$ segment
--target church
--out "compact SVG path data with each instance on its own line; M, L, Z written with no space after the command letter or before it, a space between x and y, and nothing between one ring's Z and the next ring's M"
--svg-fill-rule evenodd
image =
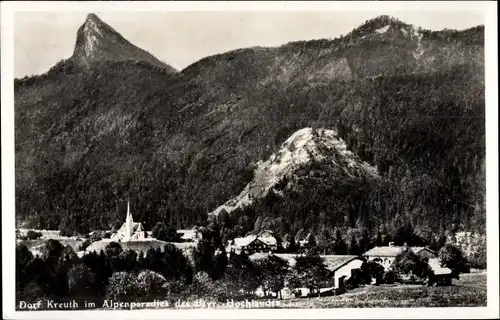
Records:
M146 237L144 228L141 222L134 222L132 216L130 212L130 206L127 202L127 211L126 220L117 232L111 236L110 240L121 242L137 241L144 240Z

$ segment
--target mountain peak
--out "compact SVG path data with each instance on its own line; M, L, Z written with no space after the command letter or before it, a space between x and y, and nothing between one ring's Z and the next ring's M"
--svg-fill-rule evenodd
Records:
M152 55L136 46L131 43L109 25L102 20L94 13L90 13L78 30L76 42L73 54L74 59L87 66L100 61L124 61L128 60L137 61L143 61L160 68L167 69L172 73L177 70L162 62Z
M107 29L112 29L111 27L104 22L96 15L92 13L91 13L89 14L88 14L85 20L83 25L84 29L84 31L88 32L92 31L100 34L102 31L100 30ZM115 32L117 31L113 30L111 30Z
M359 27L353 30L348 36L355 37L364 37L373 34L382 34L386 33L389 29L400 30L404 30L403 33L413 33L412 26L397 19L393 17L386 15L382 15L366 21Z

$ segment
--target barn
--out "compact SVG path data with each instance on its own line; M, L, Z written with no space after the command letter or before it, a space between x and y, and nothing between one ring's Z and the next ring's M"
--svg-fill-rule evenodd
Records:
M319 292L322 295L337 294L345 292L346 288L346 285L352 277L354 273L358 271L365 260L362 257L353 255L319 255L323 259L326 267L329 272L328 276L330 280L328 287L320 288ZM298 288L293 292L289 292L289 290L283 290L283 296L293 296L297 293L300 296L307 296L311 291L307 288ZM289 263L290 268L294 267L296 260L295 260L298 254L274 254L274 255L283 259ZM248 257L253 261L266 258L270 253L254 253Z
M390 268L394 261L397 255L405 250L406 246L396 246L392 243L390 243L389 246L378 246L371 249L364 253L363 256L369 261L373 261L378 263L382 265L386 271ZM437 258L437 253L427 247L410 247L411 250L418 255L430 259Z
M272 251L276 244L274 241L274 247L268 238L264 238L265 241L261 240L261 238L255 235L250 235L242 238L236 238L229 242L229 244L226 248L227 253L233 252L237 253L244 252L249 255L258 252L267 252Z
M439 259L433 258L434 259L430 259L428 263L432 270L433 274L429 279L429 285L433 285L434 284L439 286L450 285L452 284L452 280L453 276L452 270L446 267L441 266Z

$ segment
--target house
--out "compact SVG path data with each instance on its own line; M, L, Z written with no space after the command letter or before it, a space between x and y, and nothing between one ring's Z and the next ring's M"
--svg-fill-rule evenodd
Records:
M244 252L249 255L250 255L256 252L267 252L271 251L271 247L263 241L256 235L251 235L246 237L240 238L236 238L230 241L228 246L226 248L227 253L233 252L237 253Z
M351 255L322 255L326 266L329 271L329 277L332 281L331 283L333 288L338 289L343 292L345 291L345 287L354 276L360 270L361 266L365 261L365 259L359 256Z
M446 267L441 266L439 259L435 258L432 259L430 259L428 263L433 272L433 277L432 275L429 279L429 284L431 285L433 284L441 286L442 285L451 285L452 283L453 274L452 270Z
M406 246L396 246L392 243L390 243L389 246L385 246L375 247L367 251L362 255L369 261L373 261L378 263L382 265L387 272L393 263L397 255L405 250ZM429 259L436 258L437 256L436 252L426 247L410 247L411 250L418 255Z
M141 222L134 222L132 216L130 212L130 206L127 202L127 212L125 221L118 231L111 236L110 240L118 242L127 242L131 241L144 240L146 237L144 228Z
M259 236L258 239L265 243L270 251L276 251L277 249L277 242L276 238L272 236L268 236L264 237L263 236Z
M328 277L330 280L327 286L319 289L320 295L337 294L345 292L346 286L355 273L359 270L364 261L363 257L351 255L319 255L323 259L328 272ZM295 266L297 254L258 253L254 253L248 257L253 261L265 258L271 254L281 258L289 263L290 269ZM282 296L306 296L310 294L310 290L307 288L298 288L293 292L284 291Z
M180 236L181 234L181 239L184 241L193 242L202 238L202 233L195 229L179 229L176 231Z

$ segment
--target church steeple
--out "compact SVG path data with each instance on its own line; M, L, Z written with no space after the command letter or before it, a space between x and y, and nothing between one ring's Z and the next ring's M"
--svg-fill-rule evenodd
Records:
M130 204L128 200L127 205L127 213L126 220L125 225L126 223L125 237L125 241L129 241L133 231L132 228L133 221L132 216L130 210Z
M128 200L127 205L127 210L126 221L134 222L133 221L133 220L130 210L130 204Z
M127 200L127 205L126 220L118 231L118 232L114 234L111 238L122 242L135 241L145 239L146 235L144 229L144 228L140 222L134 222L131 212L130 207L130 202L131 201Z

